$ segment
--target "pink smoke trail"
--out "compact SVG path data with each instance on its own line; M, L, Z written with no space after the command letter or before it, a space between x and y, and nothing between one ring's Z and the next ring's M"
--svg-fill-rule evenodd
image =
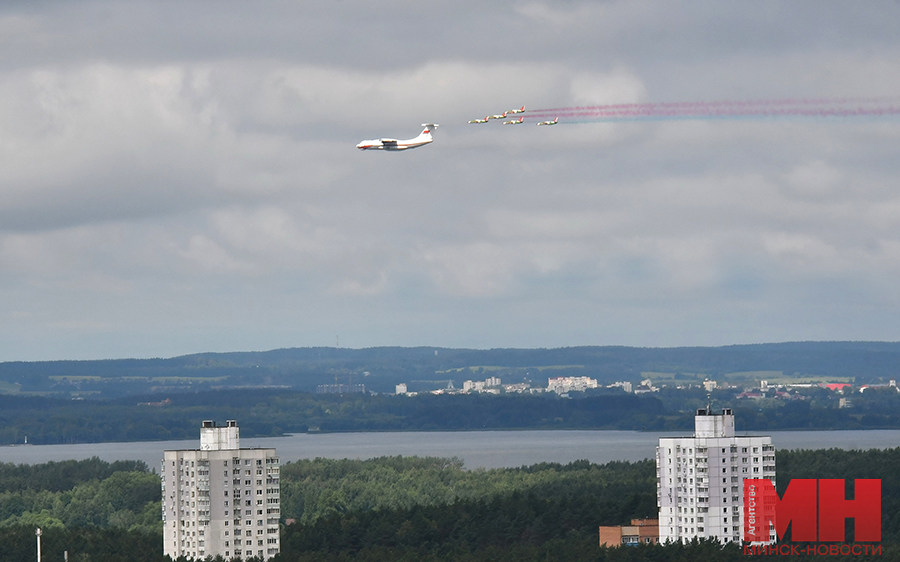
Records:
M895 104L900 98L792 98L767 100L726 100L706 102L668 102L616 104L566 107L532 110L527 113L526 117L543 120L554 117L601 121L655 120L676 119L730 119L793 117L826 117L839 118L887 116L900 114L900 108Z

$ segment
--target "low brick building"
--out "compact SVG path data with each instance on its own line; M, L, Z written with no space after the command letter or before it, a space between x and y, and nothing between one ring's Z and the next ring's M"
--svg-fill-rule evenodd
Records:
M659 539L659 523L658 519L631 519L631 525L623 526L599 526L599 542L600 546L611 546L634 545L640 543L653 544L657 544Z

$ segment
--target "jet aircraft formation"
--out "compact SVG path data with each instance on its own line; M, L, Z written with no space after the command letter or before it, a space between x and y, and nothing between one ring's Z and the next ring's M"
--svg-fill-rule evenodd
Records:
M494 119L505 119L508 115L523 114L526 110L524 105L519 108L506 111L501 114L489 115L482 119L474 119L467 122L470 124L482 124ZM503 121L503 125L515 125L524 123L524 116L522 116L517 119L512 119L507 121ZM558 124L558 117L551 121L543 121L535 124L539 126L546 126Z

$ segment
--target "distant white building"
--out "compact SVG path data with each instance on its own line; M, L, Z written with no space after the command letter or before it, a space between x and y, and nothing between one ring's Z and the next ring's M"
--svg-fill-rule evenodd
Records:
M596 379L592 379L588 377L557 377L548 379L548 392L555 392L559 394L563 394L573 391L584 391L590 388L598 388L598 384Z
M463 384L463 392L483 392L498 393L499 389L502 385L502 380L498 377L490 377L483 381L466 380Z
M477 381L467 380L463 382L463 392L473 392L471 391L479 392L484 389L484 381Z
M528 392L530 388L530 384L526 383L517 383L513 384L502 385L504 392L509 393L521 393Z
M608 388L622 388L622 390L628 393L633 392L633 386L631 382L627 381L619 381L608 385Z
M717 388L717 382L713 380L704 380L703 384L704 388L707 392L711 392L713 390Z
M256 557L271 558L280 551L279 519L280 515L280 467L275 448L240 449L239 444L239 429L235 421L229 420L225 427L217 427L213 421L203 421L201 428L200 449L165 451L161 466L162 506L164 553L173 559L180 557L200 559L220 555L227 559Z
M639 386L634 389L634 394L640 394L654 392L659 392L660 388L653 386L651 379L644 379Z
M693 437L673 438L660 438L656 454L657 482L657 494L659 513L659 542L689 542L695 538L711 538L723 543L741 542L743 530L743 481L747 478L767 478L775 483L775 450L770 436L735 437L734 416L729 408L717 414L705 409L699 409L695 417L695 432ZM774 530L770 530L770 542L775 542Z
M400 383L395 386L395 394L400 395L404 395L408 393L407 383Z

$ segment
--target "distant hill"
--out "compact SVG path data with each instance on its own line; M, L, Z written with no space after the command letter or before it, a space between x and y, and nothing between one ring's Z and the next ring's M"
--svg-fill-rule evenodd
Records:
M900 342L792 342L714 347L644 348L613 346L591 346L549 349L459 349L428 347L385 347L353 349L319 347L282 349L260 352L200 353L171 358L0 363L0 394L26 393L70 397L96 398L146 394L174 393L237 387L283 387L313 392L319 384L365 384L369 391L392 392L396 383L408 383L411 390L440 388L452 379L458 387L466 379L481 380L488 376L500 376L504 383L528 381L544 387L549 376L589 376L606 383L621 380L637 382L648 373L692 374L714 378L734 372L780 372L785 377L836 378L861 384L886 381L900 376Z

